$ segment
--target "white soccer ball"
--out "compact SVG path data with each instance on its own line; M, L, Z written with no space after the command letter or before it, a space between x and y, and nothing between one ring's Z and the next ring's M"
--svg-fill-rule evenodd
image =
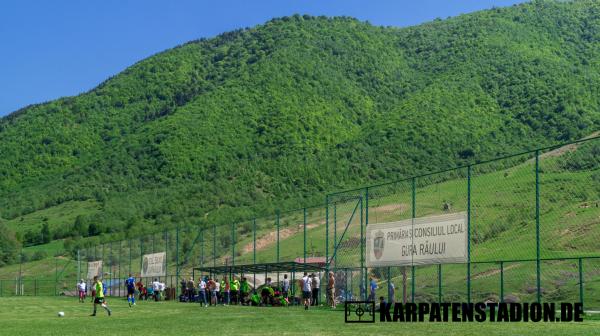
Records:
M64 317L64 312L60 311L62 312L58 312L58 317Z

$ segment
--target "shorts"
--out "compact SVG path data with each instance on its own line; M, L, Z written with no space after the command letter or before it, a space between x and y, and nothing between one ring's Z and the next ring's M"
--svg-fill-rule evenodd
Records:
M135 289L133 288L127 288L127 294L130 295L134 295L135 293Z
M97 297L94 299L94 303L97 304L103 304L105 301L104 297Z
M307 291L303 291L303 295L301 296L305 299L307 299L311 298L311 292Z
M213 290L212 292L211 290L211 297L215 297L216 299L217 295L217 292Z

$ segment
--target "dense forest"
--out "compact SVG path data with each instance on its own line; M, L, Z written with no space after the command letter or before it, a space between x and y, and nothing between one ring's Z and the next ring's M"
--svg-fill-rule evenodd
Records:
M477 12L406 28L382 27L345 17L330 18L297 15L274 19L260 26L225 33L214 38L192 41L141 61L86 93L24 108L0 120L0 249L12 252L19 243L40 244L55 239L147 232L181 223L231 222L270 211L322 203L327 192L482 160L509 153L580 138L597 130L600 122L600 4L595 1L534 1L525 4ZM35 224L22 217L39 212L50 213ZM69 216L48 210L65 205L75 208ZM9 262L15 257L5 252L0 264ZM7 225L20 219L23 225Z

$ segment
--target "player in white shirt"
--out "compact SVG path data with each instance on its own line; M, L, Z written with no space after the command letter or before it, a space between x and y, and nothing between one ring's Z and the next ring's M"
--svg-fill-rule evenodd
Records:
M159 301L160 299L160 287L161 284L156 277L152 283L152 286L154 294L154 297L155 301Z
M87 286L84 280L82 278L79 283L77 285L78 290L79 300L80 303L84 303L84 302L86 295L87 290Z

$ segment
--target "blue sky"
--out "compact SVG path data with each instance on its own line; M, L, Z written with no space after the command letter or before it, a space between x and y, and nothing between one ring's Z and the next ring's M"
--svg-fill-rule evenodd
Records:
M141 59L184 42L202 37L211 37L223 32L242 27L251 27L273 18L297 13L302 14L336 16L340 15L356 17L378 25L405 27L432 20L494 7L507 6L524 1L506 0L410 0L375 0L365 1L351 0L311 1L259 0L209 1L173 0L169 1L141 0L52 1L12 0L1 0L0 8L0 117L27 105L78 94L90 90L108 77L116 74Z

